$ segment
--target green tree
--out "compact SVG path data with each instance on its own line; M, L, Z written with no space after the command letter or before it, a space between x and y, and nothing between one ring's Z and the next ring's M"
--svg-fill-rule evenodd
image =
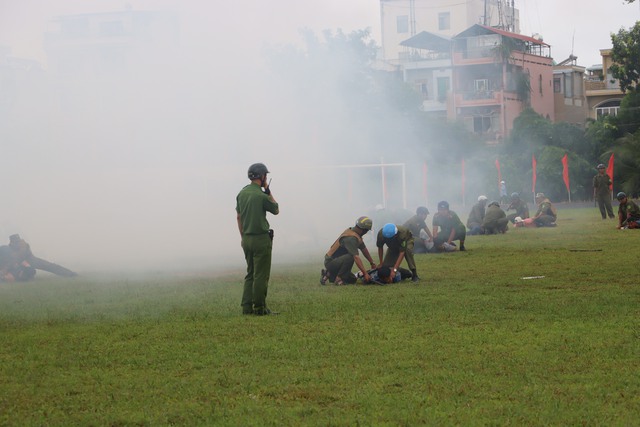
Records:
M617 34L611 34L612 45L611 57L614 63L610 68L613 77L619 81L621 90L624 92L637 86L640 79L640 20L635 25L628 30L621 28Z
M630 195L637 197L640 193L640 129L633 134L627 134L617 140L614 148L604 154L603 158L607 158L613 153L615 153L614 181L614 185L617 189L621 189ZM620 184L616 185L619 180Z

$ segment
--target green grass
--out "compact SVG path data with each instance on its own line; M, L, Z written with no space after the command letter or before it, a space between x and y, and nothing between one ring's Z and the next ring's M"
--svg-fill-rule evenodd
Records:
M321 287L318 283L322 254L315 265L274 265L268 301L280 316L256 317L240 316L242 270L220 275L195 275L118 278L99 276L67 280L42 277L30 284L0 284L0 425L474 425L640 425L640 292L637 275L639 230L615 230L615 221L601 221L595 209L564 209L556 229L512 229L505 235L468 237L466 253L419 255L417 261L422 282L386 286ZM546 276L540 279L522 280L528 276Z

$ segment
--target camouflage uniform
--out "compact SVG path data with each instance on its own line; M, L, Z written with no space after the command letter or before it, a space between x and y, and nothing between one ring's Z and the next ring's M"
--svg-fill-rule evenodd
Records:
M640 207L636 203L631 200L627 198L627 200L624 204L620 203L618 211L619 223L620 227L636 228L640 228Z

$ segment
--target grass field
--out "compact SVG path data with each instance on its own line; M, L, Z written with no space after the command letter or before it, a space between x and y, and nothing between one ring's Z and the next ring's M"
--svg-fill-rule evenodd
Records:
M561 210L558 228L510 230L506 235L468 237L467 252L416 256L422 282L379 286L319 286L322 252L314 264L274 266L268 301L280 316L257 317L240 315L242 270L220 275L182 275L146 277L84 277L72 280L43 277L29 284L0 284L0 425L22 426L37 425L238 425L640 425L640 290L637 273L640 230L615 230L615 221L602 221L594 208Z

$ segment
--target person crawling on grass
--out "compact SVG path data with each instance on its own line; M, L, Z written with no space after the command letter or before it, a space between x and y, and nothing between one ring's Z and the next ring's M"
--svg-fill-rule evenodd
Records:
M399 267L394 275L391 274L391 268L387 266L382 266L368 271L370 277L369 281L365 280L361 272L357 272L357 278L361 280L363 284L373 284L384 285L399 282L403 280L412 278L413 276L409 270Z
M0 247L0 282L23 282L28 281L34 278L37 271L25 261L18 263L10 246L4 245Z
M363 236L372 228L373 222L369 217L363 216L357 219L354 227L347 228L332 245L325 256L324 264L325 268L321 270L321 275L320 284L325 286L328 281L336 285L355 284L357 279L355 275L351 272L354 262L362 274L365 280L371 280L369 275L359 255L360 251L370 263L371 269L375 269L376 265L373 260L363 240Z

